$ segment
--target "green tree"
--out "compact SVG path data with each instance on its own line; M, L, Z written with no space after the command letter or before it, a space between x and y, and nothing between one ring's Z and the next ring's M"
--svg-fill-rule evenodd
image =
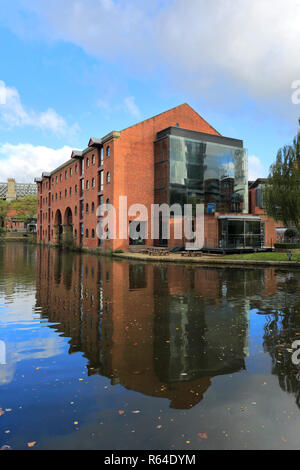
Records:
M26 222L29 219L33 218L37 213L37 197L34 195L30 195L16 200L11 203L10 204L9 208L16 211L17 213L15 217L17 220Z
M270 173L265 185L263 194L266 213L277 221L281 221L286 227L295 227L300 234L300 131L294 139L292 145L287 145L278 151L276 162L270 168Z
M6 216L8 209L8 205L5 200L0 199L0 226L2 225L1 223L4 219Z

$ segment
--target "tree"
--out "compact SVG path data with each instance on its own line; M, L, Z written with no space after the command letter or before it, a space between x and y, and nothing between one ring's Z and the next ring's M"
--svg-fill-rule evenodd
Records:
M300 234L300 130L294 139L292 145L287 145L278 151L276 162L270 168L270 173L265 185L263 194L266 213L277 221L281 221L287 228L295 227Z
M28 220L36 216L37 212L37 197L34 195L30 195L16 200L11 203L10 202L9 209L11 210L15 210L17 214L14 216L17 220L26 222Z
M8 210L8 206L5 200L0 199L0 227L2 226L2 222L5 218Z

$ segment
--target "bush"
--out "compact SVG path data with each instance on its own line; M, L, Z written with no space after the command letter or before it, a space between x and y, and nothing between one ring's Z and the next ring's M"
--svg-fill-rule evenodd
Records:
M291 239L295 238L297 237L298 239L298 232L297 230L293 228L290 228L285 231L284 236L285 238L291 241Z
M123 253L125 252L121 249L118 249L114 250L114 253Z
M292 249L300 249L300 243L275 243L274 245L275 249L287 249L285 250Z

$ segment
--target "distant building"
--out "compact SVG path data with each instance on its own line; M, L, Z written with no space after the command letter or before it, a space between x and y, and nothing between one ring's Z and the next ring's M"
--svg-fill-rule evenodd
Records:
M36 184L28 183L17 183L14 178L9 178L7 183L0 182L0 199L6 200L7 202L11 202L19 198L23 197L37 194L37 189Z
M36 184L26 183L17 183L14 178L9 178L7 183L0 182L0 199L4 200L9 203L21 198L32 195L37 195L37 189ZM0 227L8 230L17 231L21 231L28 230L34 232L36 231L36 218L34 218L28 222L20 221L17 216L17 211L13 209L9 209L7 213L5 218L0 220Z

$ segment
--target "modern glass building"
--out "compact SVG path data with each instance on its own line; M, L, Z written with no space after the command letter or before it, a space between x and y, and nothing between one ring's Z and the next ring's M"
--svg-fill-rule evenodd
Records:
M248 213L248 191L247 150L243 148L243 141L235 139L183 129L178 127L170 127L158 133L155 143L155 204L166 203L170 205L180 204L183 208L184 204L192 204L194 208L198 204L204 204L206 216L218 217L218 232L215 237L217 248L241 248L262 246L263 240L261 236L263 232L262 223L259 218L253 219L242 215ZM240 215L234 217L235 213Z

